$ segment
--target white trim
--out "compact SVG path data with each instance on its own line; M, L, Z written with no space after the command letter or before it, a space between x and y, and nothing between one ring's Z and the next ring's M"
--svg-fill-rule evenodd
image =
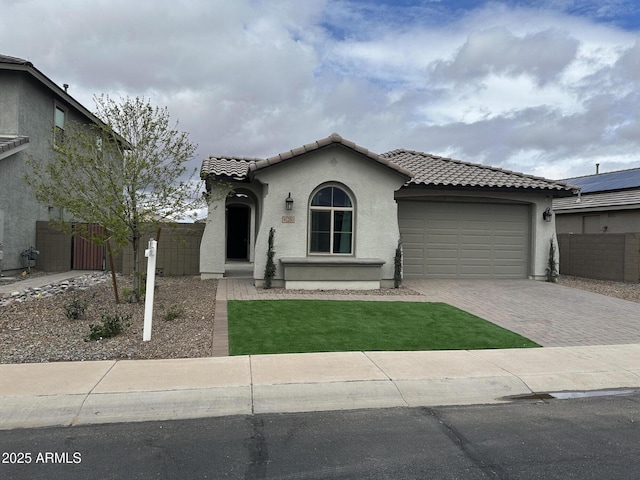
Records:
M329 183L320 186L313 190L309 200L308 209L309 220L308 227L308 240L307 251L308 255L354 256L355 222L355 203L352 195L344 185L333 183ZM311 251L313 221L312 216L312 212L324 212L322 211L330 212L330 229L329 233L330 237L329 251ZM335 233L334 218L334 213L339 211L346 212L351 212L351 228L350 251L346 253L339 252L334 254L334 237ZM314 198L318 193L327 188L335 188L341 190L348 198L351 204L351 207L321 206L313 206L312 202Z

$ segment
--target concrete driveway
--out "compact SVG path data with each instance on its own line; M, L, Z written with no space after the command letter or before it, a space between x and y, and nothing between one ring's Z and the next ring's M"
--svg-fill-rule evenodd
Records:
M556 347L590 345L640 344L640 304L555 284L529 280L424 280L408 279L402 284L423 294L427 301L445 302L524 336L546 347Z

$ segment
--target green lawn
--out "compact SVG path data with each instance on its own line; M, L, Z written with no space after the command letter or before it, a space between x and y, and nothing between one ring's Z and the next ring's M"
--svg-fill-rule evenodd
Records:
M526 338L444 303L436 303L300 300L260 300L256 301L228 301L228 307L230 355L318 352L347 351L385 351L480 349L535 347L540 346Z

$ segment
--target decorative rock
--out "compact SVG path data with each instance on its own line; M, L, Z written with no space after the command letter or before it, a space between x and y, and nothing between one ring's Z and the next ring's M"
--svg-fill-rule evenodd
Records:
M0 298L0 308L15 302L17 303L54 296L75 289L84 290L90 287L105 282L110 278L108 272L99 272L97 273L89 273L69 280L65 280L40 287L27 288L21 291L12 291L9 297Z

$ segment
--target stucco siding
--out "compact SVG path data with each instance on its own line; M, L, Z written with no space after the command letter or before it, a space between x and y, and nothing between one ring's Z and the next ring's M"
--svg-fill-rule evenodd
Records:
M640 231L640 209L619 210L614 208L603 211L594 211L570 213L556 214L556 226L558 234L570 233L574 234L589 233L619 233L636 232ZM583 229L583 221L586 216L590 217L597 225L598 232L585 232Z
M19 85L20 77L17 72L5 72L0 75L0 135L19 135L18 124L18 104L20 96L19 93Z
M382 270L382 279L393 279L393 258L399 237L394 191L401 187L405 179L401 176L344 147L331 146L256 172L255 179L265 185L261 227L255 243L255 278L260 279L264 277L269 231L272 226L276 230L274 243L276 270L275 279L283 279L282 267L279 261L280 257L308 257L308 230L309 204L313 191L321 185L333 183L344 186L347 191L352 194L354 205L354 258L378 258L386 260ZM295 202L291 211L285 209L285 200L290 193Z
M33 191L23 179L30 173L27 161L30 157L42 167L53 159L52 145L55 97L50 90L25 73L2 71L0 75L2 81L13 85L5 91L0 88L0 105L8 104L13 106L8 117L0 109L0 117L8 119L5 127L16 130L12 134L28 136L30 141L26 149L0 160L0 208L4 210L4 262L3 269L7 270L24 268L20 252L30 246L36 247L36 221L49 221L49 207L40 203L35 199ZM66 122L82 118L69 105L59 102L66 111Z

